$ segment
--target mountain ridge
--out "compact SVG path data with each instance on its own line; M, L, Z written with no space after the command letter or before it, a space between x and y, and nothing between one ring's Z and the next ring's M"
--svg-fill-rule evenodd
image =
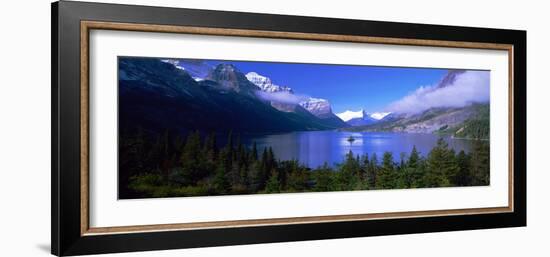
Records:
M378 123L361 126L357 126L339 129L344 131L367 132L395 132L418 133L432 133L447 134L455 137L468 138L489 138L489 103L473 103L463 107L450 107L444 108L442 107L432 108L417 114L391 114L387 116Z
M248 72L246 75L247 79L267 93L279 94L280 96L284 96L284 94L292 95L292 103L284 103L273 100L271 101L273 106L283 111L288 111L289 109L298 108L293 105L299 105L314 115L322 119L329 121L336 126L345 127L347 124L339 120L339 119L333 112L329 101L325 99L319 98L300 96L296 96L292 88L285 86L280 86L273 83L270 77L261 75L256 72Z
M382 112L368 113L362 109L358 111L347 111L335 114L328 100L296 94L291 87L277 85L269 77L261 75L256 72L242 73L234 64L224 63L212 66L200 60L181 60L128 57L119 59L119 93L122 97L119 104L122 118L127 124L138 125L142 123L154 131L162 127L176 129L201 127L210 130L237 130L255 132L281 132L303 130L317 130L338 129L348 131L383 131L417 133L438 133L467 138L480 137L488 137L489 118L488 103L472 103L462 107L435 107L416 113L398 113ZM448 72L434 88L443 88L452 86L465 71L461 70L454 70Z
M274 108L270 104L256 96L256 92L260 89L250 81L232 65L219 65L211 71L205 80L197 81L183 69L177 68L172 64L149 58L119 58L119 117L122 130L140 127L159 133L166 129L182 131L200 128L209 131L223 131L236 130L244 132L285 132L303 130L319 130L334 129L338 127L328 121L320 119L300 106L295 112L282 112Z
M310 97L296 96L292 88L275 84L269 77L261 75L255 71L251 71L244 75L247 80L258 87L261 91L271 95L258 95L269 99L271 103L272 107L284 112L294 112L301 111L300 107L294 106L297 104L319 118L336 127L344 127L349 125L340 120L332 111L329 101L325 99ZM196 81L211 80L215 81L230 88L237 88L235 84L212 77L212 70L220 68L220 65L230 72L224 75L226 80L231 76L235 76L230 74L232 69L237 69L233 64L221 64L211 67L207 65L202 61L196 60L165 59L161 61L174 65L177 68L188 72ZM294 99L290 103L287 101L278 101L277 98L284 98L285 94L292 95ZM243 77L235 78L243 84ZM244 90L249 93L251 90Z

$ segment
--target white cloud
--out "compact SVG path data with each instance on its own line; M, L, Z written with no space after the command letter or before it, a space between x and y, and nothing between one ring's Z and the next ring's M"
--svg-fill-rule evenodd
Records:
M257 90L256 94L257 96L267 101L278 102L276 103L293 104L298 104L303 101L304 101L310 98L309 97L301 95L296 95L289 92L284 91L282 92L277 92L271 93Z
M437 85L417 88L417 90L401 99L390 104L385 110L397 113L418 113L434 107L461 107L473 103L489 102L490 96L490 71L467 71L457 75L454 82L444 87L437 87Z

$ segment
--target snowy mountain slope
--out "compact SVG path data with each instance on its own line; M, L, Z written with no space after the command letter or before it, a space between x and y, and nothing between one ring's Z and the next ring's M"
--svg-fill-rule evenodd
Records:
M345 110L347 111L340 113L336 114L339 118L343 120L352 126L360 126L373 124L381 120L390 114L389 112L380 112L368 113L362 109L358 111Z
M387 116L388 115L392 113L390 112L374 112L369 115L370 117L376 120L381 120Z
M332 111L329 101L325 99L317 98L311 98L311 97L306 100L299 103L300 105L313 114L319 117L323 117L328 115L333 114Z
M251 82L260 88L262 91L270 93L281 92L286 92L293 93L292 89L288 87L284 86L280 86L272 83L271 79L267 77L261 75L255 72L250 72L246 74L246 78Z
M325 99L296 95L290 87L282 86L274 84L270 78L259 74L255 72L250 72L246 74L246 78L251 82L260 88L263 93L259 96L271 102L271 105L278 110L286 112L297 112L302 109L306 110L310 113L319 118L324 120L330 124L337 127L345 127L348 125L333 114L329 101Z
M364 116L364 110L360 109L362 110L356 111L347 110L341 113L337 113L336 116L337 116L341 119L346 122L352 119L357 118L363 118Z
M184 70L191 76L194 80L199 81L203 80L210 72L214 68L203 60L187 59L163 59L162 62L170 63L179 69Z

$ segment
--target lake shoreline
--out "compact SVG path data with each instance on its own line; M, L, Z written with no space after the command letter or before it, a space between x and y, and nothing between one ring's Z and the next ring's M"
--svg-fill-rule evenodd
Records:
M266 134L239 134L240 141L247 147L251 148L255 142L258 150L260 150L272 148L275 154L282 160L297 160L309 167L315 168L321 166L326 162L331 166L335 163L341 163L346 154L352 151L354 155L376 154L379 159L385 152L391 152L395 162L399 162L403 153L406 157L415 146L422 156L426 157L434 146L439 138L443 138L456 153L463 150L467 153L471 151L473 140L466 140L455 138L449 135L441 135L430 133L377 132L344 132L332 130L323 130L321 131L296 131L288 133ZM350 142L349 140L350 136L354 139ZM222 139L220 143L224 143Z

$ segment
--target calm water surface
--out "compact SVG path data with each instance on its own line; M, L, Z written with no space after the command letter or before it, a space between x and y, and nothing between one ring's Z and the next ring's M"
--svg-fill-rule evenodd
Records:
M297 159L301 163L313 168L319 167L326 162L332 166L343 161L345 154L351 150L355 155L368 153L370 157L375 152L380 162L384 151L392 151L395 161L399 161L402 153L405 153L408 157L414 145L421 154L425 157L435 145L440 136L432 134L402 133L376 132L359 132L319 131L306 131L304 132L290 132L292 133L261 135L262 134L248 135L241 135L242 142L250 147L256 141L259 152L263 151L264 147L272 147L276 158L283 160L288 160ZM469 153L471 146L471 142L467 140L444 137L451 148L458 152L462 150ZM351 135L355 140L351 143L347 140Z

